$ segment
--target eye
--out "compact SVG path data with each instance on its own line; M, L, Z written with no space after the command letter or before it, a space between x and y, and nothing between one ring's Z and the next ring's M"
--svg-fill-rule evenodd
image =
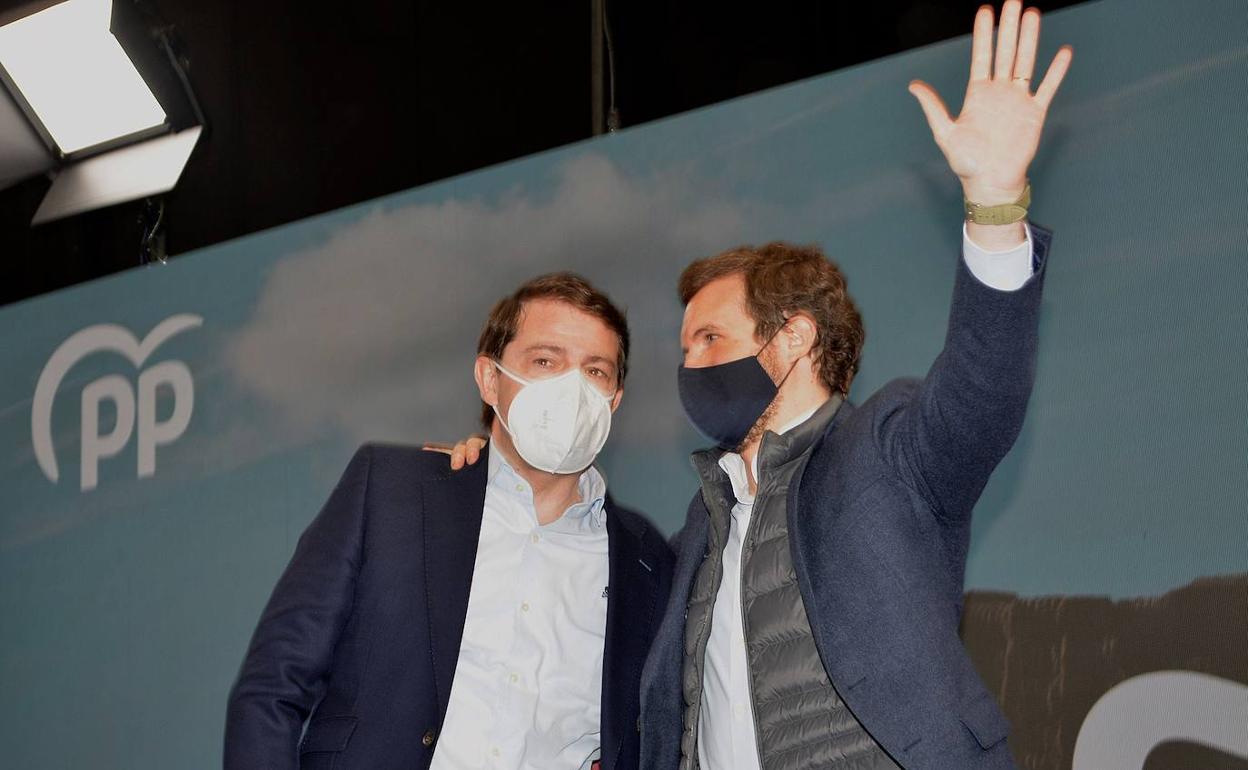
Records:
M538 366L544 368L549 368L552 364L551 360L547 358L539 358L534 359L534 363Z
M596 378L605 378L606 374L600 368L592 367L588 369L589 375Z
M703 334L703 341L708 344L712 342L721 336L717 334L712 332L707 332Z

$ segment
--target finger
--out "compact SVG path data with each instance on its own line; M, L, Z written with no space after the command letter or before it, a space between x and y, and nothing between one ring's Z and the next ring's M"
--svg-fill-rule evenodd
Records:
M922 81L914 80L909 85L909 92L916 97L925 115L937 142L941 142L952 126L952 121L942 100L931 86Z
M450 446L443 444L429 442L422 445L422 450L427 451L448 454L448 455L452 454L452 450Z
M466 456L469 464L476 464L480 457L480 447L470 442L466 449Z
M1041 13L1035 8L1029 8L1023 15L1021 20L1017 55L1015 61L1012 77L1014 81L1028 84L1034 73L1035 61L1039 35Z
M994 13L991 5L985 5L980 7L975 17L973 28L970 81L987 80L991 78L992 40Z
M465 456L462 447L458 445L451 454L451 470L458 470L465 466Z
M1073 48L1068 45L1062 47L1055 56L1043 80L1036 91L1035 97L1043 109L1047 110L1069 68L1073 58Z
M1021 0L1007 0L1002 9L999 25L997 31L997 46L993 78L998 81L1010 79L1013 75L1013 68L1017 44Z

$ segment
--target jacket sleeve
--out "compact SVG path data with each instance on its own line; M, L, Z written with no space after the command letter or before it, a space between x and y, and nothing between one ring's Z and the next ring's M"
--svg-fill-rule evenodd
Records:
M972 275L963 259L959 259L945 345L924 379L882 412L875 432L883 454L903 478L924 497L936 515L947 523L965 523L996 465L1011 448L1021 429L1035 374L1040 303L1051 233L1031 224L1035 273L1023 286L1011 292L989 288Z
M291 561L278 582L262 614L228 702L225 736L224 766L226 770L298 768L298 746L303 724L323 694L336 641L352 609L354 592L363 552L363 537L371 455L367 445L356 452L325 506L301 536Z

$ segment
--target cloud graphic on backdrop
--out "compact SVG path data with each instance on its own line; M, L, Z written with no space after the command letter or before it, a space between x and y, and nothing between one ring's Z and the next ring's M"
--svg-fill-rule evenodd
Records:
M451 439L474 427L479 401L470 376L477 334L492 303L527 278L551 270L570 269L585 275L626 306L634 337L634 377L630 377L625 409L640 416L651 398L672 402L680 307L675 298L675 278L689 259L739 243L746 228L746 205L715 195L677 170L632 177L601 155L585 153L557 166L545 190L513 188L490 200L454 198L431 204L396 204L394 199L379 201L375 210L336 231L327 242L284 259L272 270L252 318L227 345L226 359L239 384L282 415L281 435L288 441L339 430L358 440ZM652 420L629 420L647 424L644 437L630 429L634 438L664 439L681 427Z

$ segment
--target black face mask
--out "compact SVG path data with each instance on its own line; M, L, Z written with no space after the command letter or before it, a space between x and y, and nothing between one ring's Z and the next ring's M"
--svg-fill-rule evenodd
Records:
M696 429L709 440L724 449L734 449L742 443L751 429L776 397L780 387L760 363L757 356L771 343L770 339L757 354L714 366L693 368L681 366L678 371L678 389L682 405L689 419Z

